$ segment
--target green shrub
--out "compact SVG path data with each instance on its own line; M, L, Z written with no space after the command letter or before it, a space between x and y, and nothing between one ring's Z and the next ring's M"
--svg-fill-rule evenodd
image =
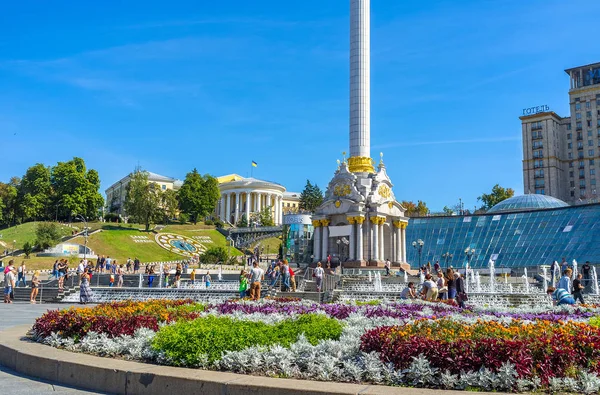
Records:
M180 213L178 218L180 223L181 224L183 225L187 223L190 219L189 215L185 213Z
M214 225L214 221L210 219L208 219L204 221L204 224L208 226L210 226Z
M597 327L600 327L600 316L598 316L590 318L589 325Z
M227 248L220 246L215 247L209 247L200 257L200 262L207 264L215 264L219 262L225 263L228 258Z
M320 339L339 339L342 332L342 326L337 320L318 314L305 314L294 320L286 320L272 326L261 322L254 322L238 320L223 316L218 317L212 316L203 317L192 321L182 321L175 324L162 327L153 340L152 347L157 351L162 352L178 366L195 366L202 355L206 355L210 362L220 359L223 353L227 351L239 351L252 346L267 346L278 344L287 347L298 339L299 335L303 333L312 344L317 344Z

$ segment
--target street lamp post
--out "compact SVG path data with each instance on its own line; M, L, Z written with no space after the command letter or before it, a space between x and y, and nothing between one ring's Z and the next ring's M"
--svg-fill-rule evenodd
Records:
M16 240L13 240L13 253L12 251L13 258L15 257L16 249Z
M419 239L417 241L413 241L412 244L412 245L416 250L417 248L419 259L419 268L421 268L421 259L422 251L424 244L423 240Z
M470 263L473 256L476 250L468 247L464 251L467 258L467 268L470 268Z
M88 231L88 224L86 218L82 215L78 214L73 216L75 219L79 218L84 224L84 261L87 262L87 251Z
M448 268L448 261L449 261L453 258L453 254L447 252L443 254L442 257L445 261L445 266L447 270Z

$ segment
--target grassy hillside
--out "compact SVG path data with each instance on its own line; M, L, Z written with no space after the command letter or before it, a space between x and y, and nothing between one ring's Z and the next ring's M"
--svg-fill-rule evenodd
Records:
M97 254L108 256L122 263L126 262L127 258L133 258L137 257L143 262L179 260L185 258L181 255L175 254L159 246L155 241L156 234L152 232L145 232L142 225L136 224L106 224L94 223L89 226L93 229L103 229L89 236L87 245ZM200 225L169 225L160 231L160 233L173 233L196 239L206 247L217 246L229 247L226 238L212 227ZM20 248L25 241L33 241L35 237L35 223L29 223L0 231L3 236L0 241L11 240L10 249L12 249L12 240L17 240L17 248ZM30 259L25 260L28 269L50 269L56 258L48 257L38 257L33 254ZM84 237L76 237L68 242L84 244ZM235 256L242 255L239 250L231 248L231 255ZM63 227L64 234L70 236L72 229L68 227ZM17 264L24 260L23 255L14 258ZM134 242L141 238L148 242Z
M279 237L272 237L260 241L252 245L252 250L258 244L260 244L263 249L263 253L265 254L269 253L270 254L277 254L279 250L279 247L281 243L281 238Z
M6 249L13 250L13 241L17 242L15 244L17 249L21 249L24 243L28 241L32 243L35 241L36 237L35 233L38 222L29 222L5 229L0 230L0 250L3 251ZM60 230L64 236L71 235L73 229L67 226L59 225Z

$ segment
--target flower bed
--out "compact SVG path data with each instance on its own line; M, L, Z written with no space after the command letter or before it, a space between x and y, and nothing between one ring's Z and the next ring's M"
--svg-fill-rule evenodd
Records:
M483 308L464 310L446 304L421 302L403 303L319 304L294 300L276 299L257 302L241 300L206 305L185 301L124 302L59 311L50 311L36 321L31 333L35 339L53 346L105 356L118 356L147 362L271 376L346 382L364 382L381 384L453 389L476 389L506 391L527 391L543 389L557 392L566 391L592 393L600 391L600 309L592 306L574 309L569 307L501 310Z

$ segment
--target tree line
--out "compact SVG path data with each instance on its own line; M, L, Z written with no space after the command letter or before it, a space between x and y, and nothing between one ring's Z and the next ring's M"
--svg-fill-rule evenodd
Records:
M157 183L148 181L148 172L141 170L137 170L129 175L129 182L127 186L124 207L130 221L144 224L148 231L151 224L162 222L166 223L170 220L178 217L180 222L184 223L190 220L195 224L200 220L207 218L213 213L217 206L220 195L218 180L209 174L202 175L194 168L186 176L181 188L177 191L169 189L163 191ZM116 208L111 203L111 212Z
M25 222L37 220L69 220L74 213L90 218L98 218L105 201L99 191L100 187L100 180L98 172L93 169L87 169L83 159L75 157L71 160L66 162L59 162L53 166L48 166L38 163L28 168L22 177L12 177L8 183L0 182L0 225L14 225Z

